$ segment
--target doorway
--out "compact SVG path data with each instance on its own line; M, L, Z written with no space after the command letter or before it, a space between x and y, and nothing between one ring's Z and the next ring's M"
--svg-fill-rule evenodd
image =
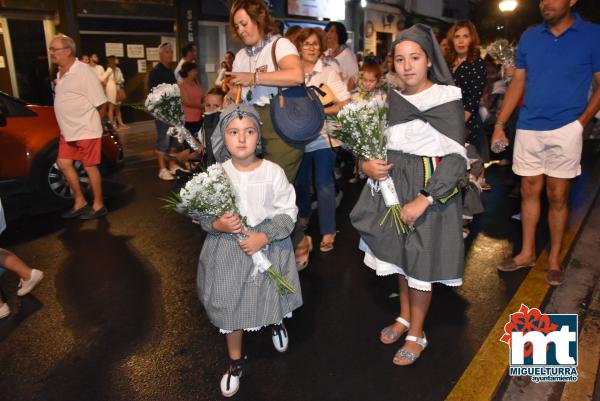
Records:
M376 55L380 60L384 61L387 55L390 50L392 41L392 33L381 32L377 32L376 41Z
M198 25L198 55L199 77L202 87L205 92L209 89L215 86L215 82L221 62L226 51L231 51L235 54L241 47L241 42L233 39L230 34L227 23L199 21Z
M43 21L39 20L11 19L7 19L7 24L10 31L10 37L12 45L12 50L16 76L16 81L20 98L30 103L45 105L51 105L53 101L50 81L48 57L46 39Z

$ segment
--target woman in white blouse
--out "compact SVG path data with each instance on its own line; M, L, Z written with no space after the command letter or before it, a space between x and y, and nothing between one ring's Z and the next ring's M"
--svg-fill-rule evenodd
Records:
M297 201L299 206L298 223L307 226L311 211L310 189L314 170L315 184L318 203L318 211L321 237L320 248L321 252L330 252L333 248L336 231L336 222L335 217L336 199L334 178L335 154L332 147L340 146L339 141L330 138L328 133L331 129L331 121L326 120L320 136L307 145L296 181ZM350 95L336 68L323 61L322 56L325 49L325 33L319 28L302 28L295 37L295 43L300 53L303 64L306 86L315 86L323 89L327 88L334 101L326 100L325 110L326 116L335 116L342 107L349 102Z
M277 93L277 89L301 85L304 77L301 61L296 48L289 40L276 35L275 22L262 0L236 0L232 6L230 12L230 25L235 34L245 45L236 55L231 72L226 74L232 77L230 82L231 90L228 94L229 100L235 99L239 87L241 87L243 101L254 106L259 113L263 124L263 151L264 157L282 167L289 181L294 182L304 151L304 146L290 145L279 136L273 127L270 116L270 98ZM305 266L311 246L310 238L299 232L295 232L292 239L296 249L296 260ZM272 48L276 41L275 56L277 66L273 63Z
M113 124L115 109L117 102L116 98L117 94L117 87L116 74L117 62L115 56L107 56L107 67L106 69L100 78L104 85L104 89L108 100L108 110L107 117L109 122Z
M329 57L333 57L338 62L342 80L347 84L347 88L350 92L355 88L358 81L359 67L355 56L351 49L346 46L348 35L345 26L341 22L333 21L328 23L325 29L327 33L327 43L329 48L328 55Z

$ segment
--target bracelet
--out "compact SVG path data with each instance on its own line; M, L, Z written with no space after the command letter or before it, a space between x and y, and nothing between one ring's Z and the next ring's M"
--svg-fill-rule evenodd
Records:
M503 121L499 120L497 120L495 124L495 126L502 127L500 128L505 128L505 123Z
M255 71L253 77L253 85L251 86L256 86L257 82L257 77L258 71Z
M432 205L434 202L434 200L430 193L423 189L422 189L418 192L427 199L430 205Z

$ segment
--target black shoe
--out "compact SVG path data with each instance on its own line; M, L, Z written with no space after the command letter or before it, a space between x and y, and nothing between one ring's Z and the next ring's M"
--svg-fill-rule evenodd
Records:
M90 207L90 210L85 213L80 215L80 219L83 220L89 220L98 218L104 216L108 213L106 207L102 207L102 208L96 211L94 211Z
M91 211L91 209L86 203L86 205L78 209L74 210L70 210L61 214L61 218L66 219L70 219L81 216L82 215Z

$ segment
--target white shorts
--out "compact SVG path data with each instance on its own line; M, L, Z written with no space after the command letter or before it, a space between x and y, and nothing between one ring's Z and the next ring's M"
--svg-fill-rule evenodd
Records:
M575 177L581 174L581 168L580 164L583 140L583 128L579 120L575 121L557 129L545 131L540 131L517 129L514 148L513 167L515 174L522 176L529 176L544 175L556 178L562 178L566 179Z

